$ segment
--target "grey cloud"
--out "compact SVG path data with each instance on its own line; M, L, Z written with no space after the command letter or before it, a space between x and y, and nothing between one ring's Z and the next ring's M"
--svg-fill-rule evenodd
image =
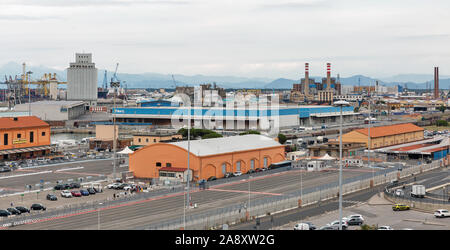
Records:
M17 15L0 15L0 21L36 21L55 20L62 20L65 18L53 16L35 16Z

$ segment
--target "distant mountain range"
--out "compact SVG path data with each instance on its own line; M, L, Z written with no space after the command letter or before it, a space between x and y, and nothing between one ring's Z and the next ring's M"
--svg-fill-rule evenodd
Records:
M136 74L118 73L117 76L123 83L123 87L132 88L174 88L174 86L192 86L207 83L215 83L219 86L225 88L248 88L283 89L291 89L293 84L299 82L299 79L292 79L280 78L276 79L260 78L252 78L229 76L215 76L197 75L189 76L178 74L174 74L173 79L171 74L148 73ZM362 86L369 85L374 85L376 80L378 80L380 85L385 86L394 86L398 85L405 86L410 89L425 89L429 85L431 89L433 86L433 74L402 74L386 78L377 79L361 75L340 78L342 84L356 86L359 84ZM27 71L33 71L32 78L37 80L46 73L56 73L60 81L66 81L67 70L62 71L43 66L27 66ZM3 82L5 75L19 76L22 71L22 65L14 62L10 62L0 67L0 82ZM450 89L450 76L444 76L440 75L440 89ZM98 69L98 85L102 86L104 79L104 70ZM107 83L109 83L114 72L107 71ZM317 81L321 81L322 77L311 76ZM5 86L0 86L1 89Z

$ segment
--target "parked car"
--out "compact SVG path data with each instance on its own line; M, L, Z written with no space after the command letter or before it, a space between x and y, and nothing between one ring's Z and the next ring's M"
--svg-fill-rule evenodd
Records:
M70 188L80 188L81 187L79 183L70 183L69 186L70 184Z
M392 227L388 226L382 226L378 227L378 230L394 230Z
M437 218L450 217L450 212L448 210L444 209L440 209L436 211L435 210L434 216Z
M11 170L11 168L9 167L4 167L0 168L0 173L3 172L10 172Z
M207 181L213 181L217 179L215 176L212 176L208 178Z
M96 193L100 193L103 192L102 188L100 187L93 187L93 189L94 189Z
M46 207L41 204L37 203L33 204L32 204L30 208L30 210L41 210L45 211L46 209Z
M356 225L358 226L364 224L364 222L361 218L357 217L353 217L355 218L350 218L347 222L348 225L351 226Z
M242 174L242 172L240 171L236 171L235 173L234 171L234 176L241 176Z
M395 191L395 195L398 196L404 196L404 191L402 189L398 189Z
M228 173L225 173L225 178L235 177L234 176L234 174L230 172L226 172Z
M344 230L348 228L348 224L347 221L343 220L342 221L342 229ZM339 227L339 220L337 220L332 222L328 224L327 225L327 226L331 226L335 225Z
M260 168L257 168L256 167L255 172L261 172L264 171Z
M116 182L114 183L108 184L107 187L109 189L114 189L118 186L122 184L118 182Z
M72 191L71 193L73 197L80 197L83 195L78 191Z
M392 206L393 211L399 211L408 210L411 208L407 205L401 204L396 204Z
M80 190L81 195L84 196L89 196L89 192L86 190L82 190L84 189Z
M18 207L14 207L22 213L30 213L30 210L27 208L20 206L16 206Z
M5 209L12 214L15 215L20 215L21 213L19 210L13 207Z
M304 223L299 223L294 226L294 230L316 230L316 226L313 223L309 222L302 222Z
M11 213L6 210L0 210L0 217L7 217L11 215Z
M67 198L72 198L73 196L72 197L72 192L71 192L68 190L64 190L61 192L61 196Z
M96 194L96 191L92 188L87 188L87 190L89 193L90 194Z
M247 174L250 174L255 173L255 170L251 169L247 171Z
M353 218L358 218L362 220L363 222L364 220L364 219L362 215L358 214L355 214L351 215L347 216L347 217L349 220Z
M266 167L263 167L262 170L263 171L265 171L270 170Z
M126 187L130 185L126 183L121 183L120 185L116 186L115 190L116 189L118 190L122 190Z
M305 223L299 223L294 226L294 230L310 230L309 225Z
M57 197L55 195L51 194L47 194L46 199L52 201L57 201Z

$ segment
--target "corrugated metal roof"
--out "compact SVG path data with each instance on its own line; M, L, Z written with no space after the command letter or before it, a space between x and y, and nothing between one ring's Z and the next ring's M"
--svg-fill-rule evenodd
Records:
M234 136L228 137L218 138L199 140L191 140L190 145L190 152L195 155L199 156L203 156L219 154L234 152L239 151L253 150L257 149L274 147L283 145L273 139L266 136L253 134L250 135ZM188 141L184 141L180 142L168 143L188 150Z
M6 117L0 118L0 129L9 129L18 128L37 127L46 127L50 125L37 117L35 116L22 116L20 117ZM13 119L18 119L16 120Z
M375 127L371 127L370 132L370 136L371 138L378 137L388 136L406 133L412 132L423 131L424 129L415 125L411 123L408 123L404 124L400 124L385 126ZM366 135L368 135L368 128L363 128L365 129L359 129L355 131Z

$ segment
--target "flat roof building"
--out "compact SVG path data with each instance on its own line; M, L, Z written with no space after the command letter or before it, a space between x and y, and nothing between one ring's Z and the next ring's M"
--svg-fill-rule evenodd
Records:
M15 106L15 110L22 112L28 112L31 108L31 115L36 116L41 119L45 121L66 121L75 119L84 114L85 114L85 109L86 103L82 101L38 101L38 102L19 104Z

